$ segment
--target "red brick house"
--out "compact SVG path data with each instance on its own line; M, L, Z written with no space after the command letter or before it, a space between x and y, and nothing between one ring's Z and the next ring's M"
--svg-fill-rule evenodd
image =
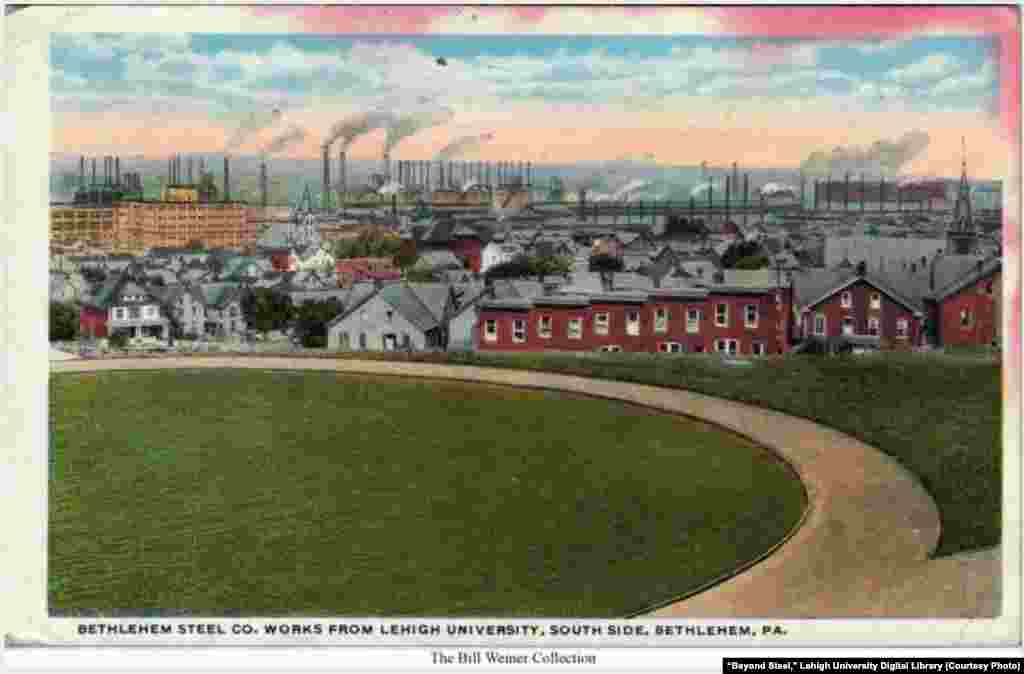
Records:
M764 355L786 353L791 345L791 292L789 288L748 288L719 286L711 288L660 289L648 292L612 291L587 295L549 295L526 300L482 300L480 305L478 345L481 350L504 351L611 351L657 353L686 353L721 352L733 355Z
M396 269L392 258L384 257L365 257L363 258L349 258L337 260L336 265L337 282L339 287L344 288L350 287L355 283L363 281L400 281L401 275L400 271Z
M795 285L800 317L800 331L805 340L822 344L831 352L849 349L890 350L910 349L922 345L925 309L921 301L895 290L885 278L867 271L863 265L853 269L821 270L798 276Z
M1001 258L997 257L987 260L977 260L970 269L951 282L935 290L931 305L933 322L936 327L935 337L938 344L945 346L977 345L981 346L998 344L1001 334L1001 303L1002 293Z

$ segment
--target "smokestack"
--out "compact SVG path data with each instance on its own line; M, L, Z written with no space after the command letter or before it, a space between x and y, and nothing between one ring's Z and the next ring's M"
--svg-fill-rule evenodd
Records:
M862 172L861 177L861 210L862 214L866 208L867 193L866 195L866 186L864 174Z
M261 205L263 209L267 208L268 202L268 196L267 191L268 187L267 182L267 166L265 160L261 164L260 182L261 198Z
M346 154L344 150L342 150L339 155L339 182L340 186L339 193L339 207L343 206L347 193L347 177Z
M732 178L730 175L726 175L725 190L725 217L727 221L729 220L731 200Z
M115 157L114 162L115 160L115 185L120 187L121 183L121 178L119 162L119 157Z
M229 162L229 157L225 154L224 159L223 198L224 202L230 202L230 185Z
M329 207L329 196L331 187L330 176L329 145L325 144L322 147L322 160L323 180L322 189L321 208L325 210Z
M393 193L391 201L392 205L392 215L397 218L398 214L397 199L397 194Z
M526 165L526 182L528 187L532 187L532 163L528 162Z
M193 158L189 156L188 161L188 184L194 184L193 163Z
M390 153L386 150L383 155L382 166L382 172L385 178L386 182L390 182L391 176Z
M80 160L79 187L80 189L85 187L85 157L81 155Z
M94 156L91 160L91 171L92 175L91 180L91 187L96 187L96 160Z
M845 176L844 201L844 211L849 211L849 195L850 179L850 175L848 171Z
M749 216L749 173L744 173L743 188L744 225L747 224Z

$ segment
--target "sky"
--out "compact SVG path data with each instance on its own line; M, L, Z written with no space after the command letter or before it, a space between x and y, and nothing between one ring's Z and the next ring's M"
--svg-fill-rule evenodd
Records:
M614 22L602 8L575 8L574 16L603 18L605 22L569 20L568 11L516 9L393 8L390 20L361 8L281 8L259 9L260 33L53 33L50 46L54 152L165 156L173 152L222 152L313 158L335 125L372 110L405 124L390 153L394 159L429 159L455 140L485 135L486 140L466 143L462 158L564 163L644 156L664 165L732 164L755 167L799 167L812 153L854 148L922 133L929 141L905 161L898 172L910 175L958 175L966 138L968 163L977 177L1005 178L1012 161L1007 145L1018 131L1007 123L1007 91L1019 85L1018 65L1006 57L1007 30L1019 41L1015 18L977 13L944 15L940 24L894 9L885 19L899 25L888 31L876 31L877 19L853 12L837 19L847 30L802 31L800 17L766 8L688 10L685 21L663 7ZM384 150L386 130L372 125L347 148L352 158L378 158ZM644 33L661 18L670 28Z

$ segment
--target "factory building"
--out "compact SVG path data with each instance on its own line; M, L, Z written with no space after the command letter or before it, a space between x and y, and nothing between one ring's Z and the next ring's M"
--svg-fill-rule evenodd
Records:
M248 217L248 210L243 203L228 200L216 201L216 189L206 180L198 184L183 180L180 157L169 160L168 184L163 190L160 201L144 200L139 193L120 193L115 187L121 183L121 178L105 178L105 183L115 188L98 190L92 187L84 187L84 157L81 162L83 185L72 204L51 204L50 215L51 241L64 245L80 241L115 250L140 250L152 247L182 247L197 241L209 248L238 248L257 242L256 222ZM227 179L229 162L225 157L225 178L224 195L229 196ZM136 173L130 183L142 185ZM109 165L119 167L119 160L114 159ZM191 160L188 173L191 179Z

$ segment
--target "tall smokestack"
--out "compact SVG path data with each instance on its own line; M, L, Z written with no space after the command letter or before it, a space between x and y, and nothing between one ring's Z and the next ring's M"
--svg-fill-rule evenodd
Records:
M848 171L845 175L844 196L844 211L849 211L849 200L850 178L850 174Z
M725 216L726 220L730 220L729 219L731 200L732 178L731 176L727 174L725 184Z
M80 161L79 184L79 189L84 188L86 183L85 178L85 157L80 155Z
M743 188L743 197L744 219L744 224L747 224L749 215L749 173L744 173Z
M267 169L266 160L261 163L260 183L261 197L261 205L263 209L267 208L268 202L268 196L267 192L268 188L267 179Z
M91 160L91 174L92 172L91 181L91 187L96 187L96 160L94 156Z
M532 163L527 162L526 167L526 181L527 187L532 187Z
M115 185L120 187L121 183L121 178L119 161L119 157L115 157L114 161L115 163L115 169L114 173L115 177Z
M339 156L339 183L340 187L339 192L339 207L343 206L346 198L347 190L347 176L346 153L343 149Z
M229 157L225 154L223 162L224 160L223 199L226 203L230 201L230 184L229 161Z
M322 146L322 159L323 181L322 190L321 207L325 210L329 207L330 181L330 170L329 145L326 144Z
M382 172L384 176L386 181L390 181L391 177L390 152L385 151L383 156L382 167Z
M188 184L194 184L193 163L193 158L190 156L188 159Z

